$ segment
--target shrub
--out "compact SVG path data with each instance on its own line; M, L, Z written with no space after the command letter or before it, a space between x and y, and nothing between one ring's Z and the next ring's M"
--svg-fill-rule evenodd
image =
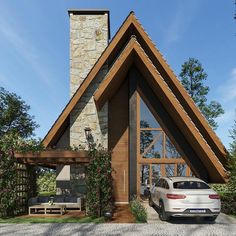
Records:
M24 140L17 135L13 134L7 134L0 137L0 216L11 216L15 215L24 210L24 205L25 199L32 196L35 192L35 179L36 175L35 172L35 168L28 166L18 164L14 156L14 152L25 152L28 150L35 151L41 148L41 145L38 145L38 141L34 140ZM22 177L23 172L26 176ZM26 167L20 170L23 166ZM20 185L24 187L19 188Z
M234 192L224 192L226 193L222 193L220 194L221 200L221 211L224 213L229 214L236 215L236 193Z
M212 184L211 187L220 195L221 201L221 210L223 213L236 215L236 192L234 191L232 191L231 187L228 182L228 184Z
M131 201L130 204L131 211L135 218L137 222L143 223L147 222L147 212L145 208L138 199L135 199Z
M86 196L87 212L88 215L98 217L104 215L104 213L108 211L111 212L113 211L114 202L113 199L113 188L112 177L111 156L111 152L99 147L98 149L94 148L89 151L90 161L87 171L87 177L86 181L87 185L87 192Z
M37 188L39 192L56 192L56 175L55 171L47 170L40 172L40 173L37 180Z

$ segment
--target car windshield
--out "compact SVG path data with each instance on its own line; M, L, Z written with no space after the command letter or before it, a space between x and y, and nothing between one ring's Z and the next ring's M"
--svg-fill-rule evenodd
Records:
M180 182L175 182L173 183L173 187L176 189L210 189L210 188L206 183L198 181L178 181Z

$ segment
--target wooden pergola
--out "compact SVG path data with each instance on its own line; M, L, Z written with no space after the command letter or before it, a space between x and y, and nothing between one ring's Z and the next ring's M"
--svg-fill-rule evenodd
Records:
M21 163L33 165L46 166L51 168L55 168L57 164L64 164L68 165L78 163L87 163L89 162L88 151L82 150L78 151L58 150L45 150L47 151L35 152L19 153L15 153L15 157L19 163Z

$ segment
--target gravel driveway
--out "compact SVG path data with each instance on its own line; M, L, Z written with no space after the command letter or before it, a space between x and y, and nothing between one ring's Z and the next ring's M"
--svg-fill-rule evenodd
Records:
M0 224L0 236L13 235L123 235L163 235L161 236L170 235L192 236L197 235L201 236L204 235L220 235L224 236L229 235L231 236L236 235L236 220L223 214L221 214L217 219L216 223L212 224L208 223L200 223L200 222L188 219L179 219L169 222L162 222L158 220L155 222L147 224L80 224L76 223L46 224Z

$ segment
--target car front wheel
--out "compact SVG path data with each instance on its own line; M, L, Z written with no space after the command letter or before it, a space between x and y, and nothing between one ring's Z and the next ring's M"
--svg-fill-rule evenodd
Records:
M166 214L164 206L164 203L161 201L159 205L159 217L161 221L165 221L169 220L169 216Z

